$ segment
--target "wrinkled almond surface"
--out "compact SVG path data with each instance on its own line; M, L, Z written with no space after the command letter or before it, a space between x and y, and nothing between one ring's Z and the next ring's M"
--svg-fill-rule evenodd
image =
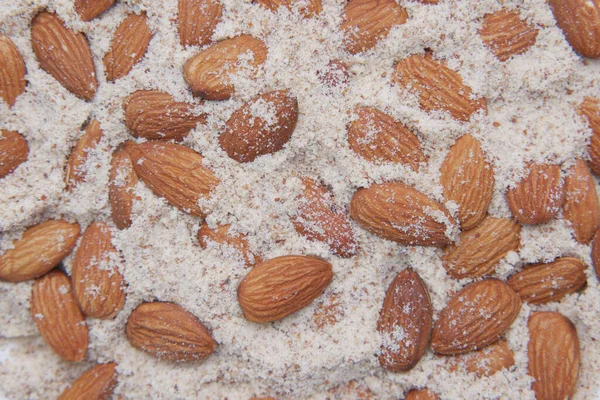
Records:
M593 178L584 160L578 159L573 167L571 167L567 176L565 185L566 195L564 206L564 218L571 223L574 233L574 237L579 243L586 244L590 242L597 229L600 227L600 205Z
M89 152L97 146L103 134L99 122L95 119L93 119L86 128L84 133L76 143L72 150L68 160L66 169L65 180L67 186L67 190L71 190L76 187L81 183L85 181L87 174L86 163Z
M213 34L216 26L222 19L223 6L219 0L179 0L178 5L178 30L180 39L180 43L184 46L202 46L210 43Z
M585 57L592 58L600 58L600 2L597 0L548 0L554 14L557 24L562 30L567 40L574 50Z
M259 4L275 12L282 6L294 11L298 9L301 14L306 17L310 17L314 16L318 14L322 11L322 5L321 0L306 0L302 1L292 0L254 0Z
M3 178L12 172L22 163L27 160L29 152L29 148L27 140L20 134L12 131L0 130L0 179Z
M500 61L507 61L511 56L524 53L536 43L538 33L538 29L530 25L522 19L519 13L505 9L502 9L491 14L485 15L482 27L480 31L481 38L485 44L494 54Z
M10 38L7 36L0 34L0 96L10 107L13 106L18 96L25 91L26 83L25 74L26 76L26 68L22 56Z
M109 400L116 385L118 375L116 369L117 365L113 362L109 363L99 364L89 369L82 374L59 396L58 400Z
M202 248L206 248L213 242L219 245L227 245L236 249L242 256L247 266L252 266L263 261L258 255L253 254L247 239L245 235L240 233L230 233L230 225L226 225L218 226L214 229L210 228L206 222L203 222L198 232L198 236L199 242Z
M600 175L600 100L590 97L586 97L578 109L579 114L584 116L587 120L590 128L592 131L591 141L588 150L590 157L589 166L595 174Z
M486 377L491 376L500 371L512 367L515 363L514 353L510 348L505 340L500 340L480 350L454 357L457 359L451 361L451 371L456 371L463 368L468 372L476 375L479 377Z
M145 14L138 15L132 12L123 20L116 30L113 37L110 48L103 59L108 81L114 81L127 75L135 65L144 57L151 39L152 34L147 24L147 19Z
M80 16L83 21L89 21L95 18L112 6L115 2L115 0L75 0L75 10Z
M129 227L131 224L131 216L133 204L135 187L138 181L129 153L125 150L124 146L119 146L114 152L111 161L111 168L109 174L109 199L111 206L111 216L117 228L122 229Z

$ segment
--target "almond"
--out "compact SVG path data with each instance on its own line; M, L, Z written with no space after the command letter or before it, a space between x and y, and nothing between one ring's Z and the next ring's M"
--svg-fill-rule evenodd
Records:
M32 47L41 67L52 76L69 91L79 98L89 101L94 97L98 83L96 78L95 69L89 45L83 33L77 33L67 28L59 17L44 10L33 19L31 29L31 35Z
M496 279L485 279L466 286L452 298L440 314L438 319L434 326L431 343L432 350L438 354L449 355L465 353L483 348L497 341L506 331L517 317L521 307L521 301L518 295L505 283Z
M417 190L400 182L389 182L380 184L374 184L368 188L359 189L353 196L350 206L350 216L367 230L381 237L407 245L434 246L440 246L450 243L451 239L447 235L455 228L455 222L444 206L436 202Z
M343 317L345 313L341 303L340 296L336 293L332 293L329 297L325 298L322 303L318 305L313 314L312 319L318 329L323 329L327 326L331 326L339 322Z
M80 233L79 225L62 220L50 220L26 229L21 238L13 243L14 248L6 251L0 258L0 279L11 282L19 282L35 278L45 274L60 263L74 248Z
M593 239L592 248L592 260L595 270L597 276L600 281L600 228L595 234Z
M147 24L147 19L145 14L138 15L132 12L123 20L116 30L110 47L103 60L105 67L108 81L114 81L127 75L135 65L144 57L151 39L152 34Z
M574 50L585 57L592 58L600 58L600 2L596 0L548 0L557 22L558 27L563 31L567 40Z
M298 208L298 214L292 218L292 222L297 232L310 240L315 240L327 243L333 253L341 257L351 257L356 254L358 247L356 243L350 222L346 212L338 208L331 194L322 186L310 178L303 178L304 189L302 193L299 197L300 204Z
M35 281L33 285L31 300L31 315L45 341L63 360L75 362L83 360L86 354L88 345L88 328L83 315L79 309L71 288L71 281L63 272L56 270L48 273Z
M302 1L292 0L254 0L259 4L268 9L275 12L282 6L294 11L295 11L297 8L304 17L312 17L317 15L321 13L322 7L321 0L306 0Z
M177 362L186 362L204 359L214 352L216 344L210 333L200 321L193 314L176 304L164 302L141 303L130 315L126 327L126 334L129 341L132 346L149 354L158 359Z
M128 228L132 224L131 216L133 204L135 187L138 181L129 153L124 148L124 146L119 146L113 154L111 162L111 167L109 175L109 198L111 206L111 213L112 219L118 229Z
M344 34L344 44L347 51L352 54L356 54L370 49L376 46L378 41L386 37L394 26L404 24L408 17L407 12L393 0L351 0L344 6L343 19L340 28Z
M181 45L186 46L203 46L209 43L216 27L222 18L223 6L219 0L179 0L178 5L178 29Z
M405 399L406 400L439 400L439 397L428 389L424 388L425 389L414 389L407 393Z
M157 195L163 197L172 205L192 215L201 217L205 216L205 210L197 203L201 199L207 198L211 192L220 182L211 170L203 166L202 162L203 158L200 154L189 148L178 144L155 141L150 141L140 144L126 143L125 148L131 158L135 172L144 183Z
M574 233L574 237L579 243L588 244L591 240L593 235L600 226L600 207L594 181L589 169L583 160L577 159L575 165L570 168L566 181L566 197L564 205L564 218L571 223Z
M87 174L86 163L89 152L96 148L103 134L99 122L94 118L87 126L84 134L76 143L71 152L67 165L65 179L67 190L71 190L76 187L81 183L85 181Z
M524 53L535 45L538 33L538 29L528 24L526 21L522 20L518 12L502 9L494 13L485 15L480 33L481 39L500 61L507 61L511 56Z
M226 123L226 128L219 138L220 147L233 159L239 162L251 162L261 155L274 153L282 149L291 137L296 125L298 117L298 103L296 97L288 90L279 90L261 94L251 99L234 112Z
M325 85L331 88L338 87L342 87L347 85L349 81L350 77L350 73L349 66L344 62L338 59L334 59L329 61L327 65L324 69L318 71L318 76L321 82Z
M123 103L125 118L125 123L133 136L145 138L150 140L163 139L171 139L180 140L187 136L191 130L196 128L197 124L203 124L206 120L206 115L194 113L194 104L182 102L176 102L170 94L155 90L138 90L127 97Z
M211 100L224 100L229 99L236 89L230 80L229 75L238 73L249 68L251 73L255 75L257 69L266 61L267 53L267 47L263 41L248 35L242 35L234 38L227 39L212 45L188 60L184 66L184 78L195 95Z
M487 107L485 98L476 98L470 87L465 85L460 75L440 62L435 60L428 56L413 55L397 63L395 70L394 81L403 88L407 88L418 96L421 108L428 112L435 111L447 111L454 119L465 122L469 120L473 114L480 110L486 111Z
M4 35L0 34L0 97L7 103L9 107L13 106L18 96L24 92L27 82L25 78L26 72L25 64L20 53L10 38Z
M111 242L111 235L109 226L100 222L95 222L88 226L75 253L71 271L74 293L83 313L89 317L105 319L114 318L123 307L126 296L124 289L124 280L114 259L118 257L117 252Z
M519 182L515 188L507 191L506 196L507 201L512 213L521 223L528 224L537 224L546 222L552 219L558 212L564 203L565 195L564 184L560 176L561 169L559 165L534 163L530 165L528 174Z
M258 323L269 322L279 320L307 306L316 298L321 295L333 278L332 267L330 263L317 258L305 256L283 256L268 260L254 267L241 282L238 288L238 300L246 319Z
M116 385L118 375L116 370L117 364L112 363L99 364L89 369L82 374L74 381L72 385L68 388L59 396L58 400L81 400L85 399L92 400L109 400Z
M458 217L463 230L470 230L480 224L485 217L493 195L494 179L494 172L492 167L486 160L479 141L467 134L458 139L451 148L440 169L441 175L440 182L443 188L444 198L448 201L453 201L459 205Z
M417 136L401 123L397 122L390 116L375 108L369 107L356 107L353 112L357 117L347 125L348 142L351 150L368 161L379 164L386 162L399 163L407 166L416 171L422 163L427 161L421 149L421 144Z
M263 261L262 258L252 252L246 236L240 233L229 233L230 225L225 225L219 226L213 229L209 228L208 224L204 220L198 232L198 239L201 247L206 249L211 241L219 245L224 245L232 247L241 254L247 266L253 266Z
M570 320L556 312L536 312L530 316L528 324L529 332L528 355L528 367L529 375L535 380L532 385L537 400L571 399L576 389L580 365L580 347L576 328Z
M521 227L516 221L509 219L486 217L480 225L470 231L462 232L459 237L459 243L448 246L442 256L443 266L451 277L457 279L481 277L495 272L496 264L510 252L520 250L520 235Z
M511 277L507 282L520 297L525 302L533 304L541 304L553 301L558 301L568 294L576 292L586 284L586 266L581 260L574 258L561 258L551 263L528 266L522 271Z
M21 164L27 160L29 151L27 140L20 134L12 131L0 130L0 180L12 172Z
M489 377L502 370L512 367L515 363L514 354L505 340L501 340L480 350L463 355L455 357L456 359L452 361L450 371L454 372L457 371L459 366L464 368L467 372L472 373L480 377Z
M116 0L75 0L75 10L80 16L83 21L89 21L95 18L112 6Z
M379 360L380 365L386 369L395 372L403 372L412 369L419 361L427 349L431 337L433 312L429 294L419 275L408 267L397 275L388 288L378 322L378 331L384 337Z
M590 97L586 97L578 109L578 113L587 119L589 126L592 131L591 142L588 149L590 157L589 166L595 174L600 175L600 100Z

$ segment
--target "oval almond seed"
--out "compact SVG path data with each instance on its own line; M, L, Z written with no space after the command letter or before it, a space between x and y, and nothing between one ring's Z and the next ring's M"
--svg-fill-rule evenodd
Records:
M99 364L89 369L82 374L59 396L58 400L109 400L116 385L118 375L116 369L117 365L113 362L109 363Z
M71 190L86 180L87 172L85 166L89 152L96 148L103 134L99 122L94 118L87 126L84 134L76 143L71 152L67 165L65 179L67 186L67 190Z
M25 78L26 72L25 64L20 53L10 38L4 35L0 34L0 97L12 108L18 96L24 92L27 82Z
M129 153L125 150L123 144L114 151L111 161L111 167L109 175L109 198L111 206L111 214L113 221L118 229L124 229L129 227L132 222L131 217L133 205L135 187L138 181Z
M588 244L596 231L600 226L600 205L593 178L588 167L583 160L578 159L573 167L571 167L567 176L565 185L566 195L564 206L564 218L571 223L574 233L574 237L579 243Z
M22 163L27 160L29 152L28 142L21 134L12 131L0 130L0 180L12 172Z
M179 0L178 5L178 29L181 45L186 46L202 46L210 43L212 36L217 25L221 20L222 16L223 6L219 0Z

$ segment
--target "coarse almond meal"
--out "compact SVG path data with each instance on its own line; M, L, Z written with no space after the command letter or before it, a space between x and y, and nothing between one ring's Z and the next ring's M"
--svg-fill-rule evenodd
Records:
M587 167L589 144L596 155L600 65L594 58L600 45L599 0L350 0L120 0L13 0L0 2L0 60L12 60L13 66L0 66L0 271L0 399L33 399L90 397L126 399L312 399L396 399L400 398L493 399L575 398L600 399L600 289L591 254L592 237L599 263L597 177ZM562 273L550 265L568 258L584 263L585 285L548 281ZM467 134L479 143L475 162L448 154ZM297 120L279 113L288 110L262 96L278 90L297 103ZM561 175L530 177L532 165L559 165ZM411 306L431 301L432 329ZM295 275L261 274L279 263L284 256ZM405 147L418 156L400 156L385 145L410 138ZM384 124L359 112L364 109L399 131L377 138ZM545 198L550 184L565 187L565 197ZM321 204L310 204L306 182L319 189ZM249 116L223 140L235 113ZM484 232L489 244L476 242L476 233L464 235L464 225ZM463 175L492 185L490 202L488 188L468 186ZM390 305L383 306L389 286L403 288ZM46 229L54 223L78 229L78 235ZM243 313L265 315L274 322L251 322ZM327 274L306 266L307 262L326 265ZM89 142L81 136L93 129L101 135ZM469 332L453 329L454 323L469 325ZM446 248L463 236L469 243ZM531 287L543 304L529 300ZM461 171L452 158L474 170ZM489 221L507 221L493 230ZM549 335L546 326L556 326L556 335ZM242 142L246 131L254 143Z

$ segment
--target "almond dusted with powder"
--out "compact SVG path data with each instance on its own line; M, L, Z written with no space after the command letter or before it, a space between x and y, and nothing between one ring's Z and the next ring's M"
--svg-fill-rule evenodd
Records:
M600 206L593 178L584 160L578 159L569 171L566 180L566 197L564 205L564 218L571 223L574 233L574 237L579 243L586 244L590 242L595 232L600 226Z
M109 199L111 207L111 217L118 229L124 229L129 227L132 222L132 213L133 201L135 198L134 190L138 180L137 174L135 172L131 158L124 145L120 145L114 152L111 161L111 166L109 174Z
M406 400L439 400L439 397L433 392L426 388L422 389L414 389L407 393L405 399ZM437 3L437 0L436 2L430 1L433 5Z
M20 134L12 131L0 130L0 180L11 173L20 165L27 160L29 152L29 148L27 140Z
M0 97L12 108L18 96L24 92L27 82L25 78L26 72L25 64L20 53L10 38L4 35L0 34Z
M470 135L464 135L452 146L440 169L441 174L440 181L443 188L444 198L448 201L453 201L459 205L459 212L458 216L462 230L469 230L475 228L485 217L492 198L494 182L494 172L492 167L486 160L479 142Z
M293 0L255 0L255 2L261 5L274 12L276 12L281 7L285 7L293 11L298 10L305 17L312 17L318 15L322 10L322 5L321 0L305 0L301 1Z
M198 232L198 238L200 246L205 249L213 242L219 245L224 245L232 247L241 254L247 266L253 266L258 263L262 262L262 258L252 252L246 236L241 233L234 233L230 232L230 225L222 225L215 228L210 228L204 220Z
M55 270L36 280L33 285L31 300L31 315L45 341L63 360L74 362L83 360L86 354L88 345L88 328L83 315L78 306L72 291L70 279L61 271Z
M491 14L485 15L480 33L481 39L500 61L507 61L511 56L524 53L535 45L538 33L538 29L530 25L522 19L518 12L506 9L502 9Z
M82 374L59 396L58 400L81 400L85 399L92 400L109 400L117 383L118 374L116 370L117 364L113 362L103 364L99 364L89 369Z
M71 152L69 159L67 163L65 179L66 184L69 191L75 188L81 183L85 181L87 174L86 163L89 152L95 149L103 135L99 122L94 118L87 126L83 135L76 143Z
M590 158L589 165L591 169L595 174L600 175L600 100L590 97L586 97L578 109L578 113L587 119L589 127L592 131L591 141L588 150Z
M585 57L592 58L600 58L600 0L549 0L550 6L556 19L557 24L563 32L567 40L574 50Z
M514 352L510 348L505 340L501 340L482 349L456 357L451 362L450 371L454 372L464 368L467 372L472 373L479 377L489 377L504 369L508 369L515 364Z
M596 274L599 280L600 280L600 228L595 234L593 239L592 246L592 260Z
M332 265L325 261L314 257L290 255L273 258L258 265L251 270L242 281L238 288L238 300L245 317L252 322L262 323L276 321L281 319L305 307L322 294L333 278Z
M75 0L75 10L80 16L83 21L90 21L100 15L114 4L116 0Z
M32 21L31 32L32 47L41 67L52 76L69 91L79 98L89 101L94 97L98 84L91 52L86 38L83 33L77 33L65 27L63 21L55 14L44 11L38 14Z
M216 27L222 18L223 6L219 0L178 0L178 29L181 45L186 46L203 46L209 43Z

